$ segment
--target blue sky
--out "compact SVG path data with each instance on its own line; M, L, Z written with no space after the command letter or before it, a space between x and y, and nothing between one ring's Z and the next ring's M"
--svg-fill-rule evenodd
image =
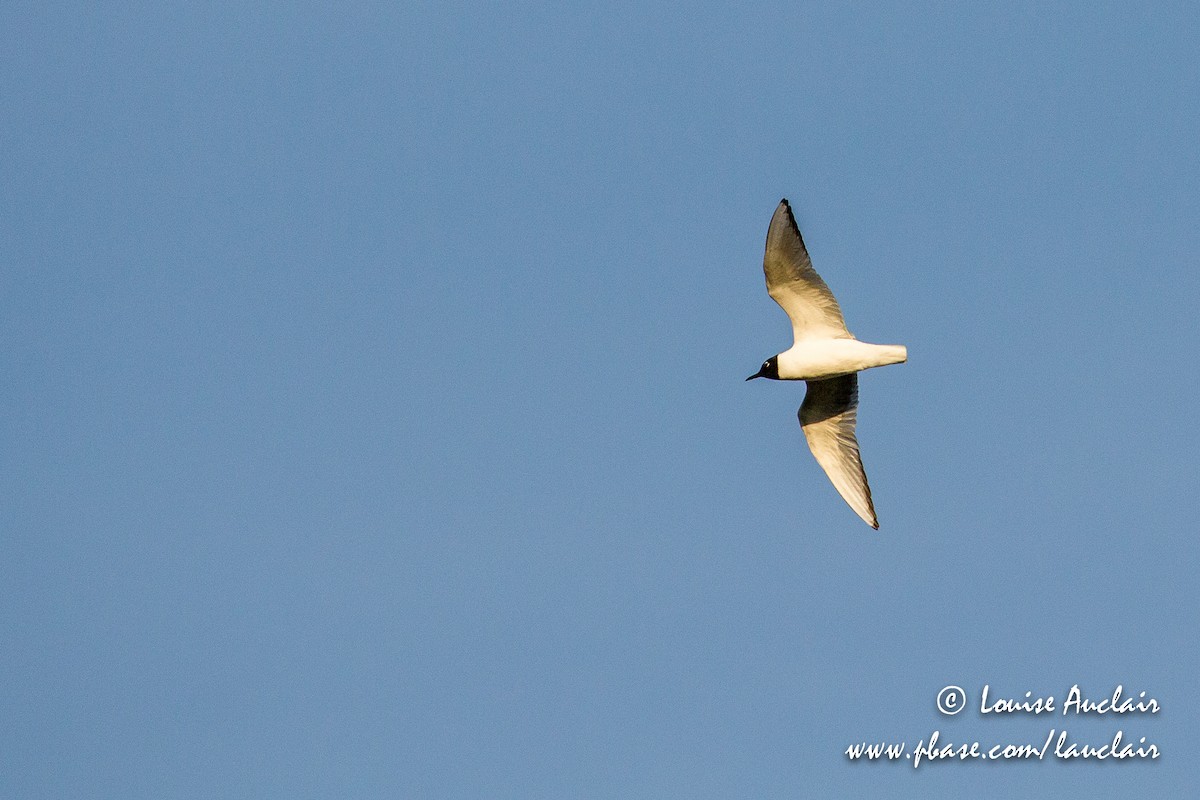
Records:
M0 170L0 493L0 795L18 797L313 797L576 798L1182 796L1197 776L1196 375L1200 191L1200 14L1190 4L785 4L757 7L705 4L126 4L114 11L81 4L7 3L0 12ZM910 363L862 375L859 437L882 528L873 533L843 503L809 454L794 416L802 386L742 379L790 342L788 323L762 286L761 249L772 210L789 197L813 258L861 339L908 345ZM1099 746L1119 730L1160 747L1156 763L852 764L842 752L858 741L1040 742L1052 727ZM1160 714L1079 718L937 714L934 697L947 684L1012 696L1149 692Z

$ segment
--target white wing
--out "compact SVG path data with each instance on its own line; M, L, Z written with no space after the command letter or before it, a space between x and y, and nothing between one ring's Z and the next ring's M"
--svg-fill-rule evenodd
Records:
M840 307L828 287L813 267L787 200L783 199L775 211L768 230L764 260L764 271L769 295L783 308L791 320L795 342L808 338L854 338L846 328Z
M807 393L798 413L802 429L813 454L845 501L861 518L875 529L879 527L855 435L856 413L858 401L857 374L816 381L807 381Z

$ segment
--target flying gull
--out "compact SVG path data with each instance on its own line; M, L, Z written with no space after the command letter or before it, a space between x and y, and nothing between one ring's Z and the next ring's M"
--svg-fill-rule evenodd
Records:
M879 528L855 433L858 392L857 372L870 368L905 362L908 354L904 345L877 345L859 341L847 330L840 307L825 282L814 270L787 198L781 201L772 218L767 235L764 262L764 271L769 295L784 309L792 323L794 342L791 348L764 361L759 371L746 379L805 380L808 388L797 415L811 451L845 501L870 527Z

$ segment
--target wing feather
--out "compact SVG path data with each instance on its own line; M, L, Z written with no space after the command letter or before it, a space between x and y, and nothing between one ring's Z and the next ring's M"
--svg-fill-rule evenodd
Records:
M873 506L870 490L862 464L855 432L858 400L857 374L853 374L817 381L807 381L806 396L798 412L799 421L812 453L844 500L868 524L878 530L878 522Z
M791 320L795 342L807 338L854 338L847 329L837 300L813 267L788 201L783 199L775 211L768 230L764 259L764 271L769 295L780 305Z

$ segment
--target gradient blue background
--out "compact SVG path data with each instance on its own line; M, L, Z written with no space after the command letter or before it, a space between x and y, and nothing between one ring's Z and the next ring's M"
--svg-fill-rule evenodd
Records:
M1198 775L1196 378L1200 173L1200 14L1191 3L732 5L702 3L122 4L17 3L0 8L0 324L0 797L311 797L574 798L1185 796ZM794 416L802 386L742 379L791 341L786 318L765 294L760 265L767 222L780 196L792 200L813 257L861 339L907 344L911 362L863 375L859 434L883 529L875 534L844 505L809 454ZM841 753L855 740L1042 741L1051 726L1098 745L1119 729L1160 746L1157 763L851 764ZM1164 707L1158 716L1102 719L940 717L933 698L948 683L1010 695L1149 691Z

